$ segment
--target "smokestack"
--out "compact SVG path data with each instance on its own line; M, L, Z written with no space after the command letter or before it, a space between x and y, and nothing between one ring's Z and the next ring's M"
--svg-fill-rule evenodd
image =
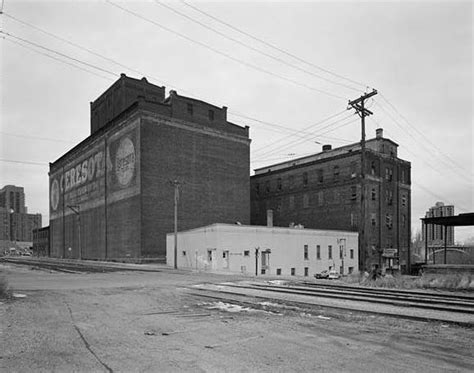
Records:
M377 130L376 128L376 138L378 139L383 138L383 130L382 128L378 128Z
M273 210L269 209L267 211L267 227L273 227Z
M322 150L323 152L330 151L332 148L333 147L329 144L324 145L322 146Z

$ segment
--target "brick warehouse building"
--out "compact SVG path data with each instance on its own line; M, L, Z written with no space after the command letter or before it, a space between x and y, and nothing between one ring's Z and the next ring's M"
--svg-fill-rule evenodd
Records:
M91 135L50 165L50 249L52 257L141 261L145 259L164 259L166 254L166 234L174 230L174 188L169 182L176 179L182 184L179 203L179 229L183 230L219 222L248 224L250 219L249 151L250 143L248 127L241 127L227 121L227 107L220 108L204 102L179 95L174 91L165 99L165 88L149 84L146 79L137 80L123 75L91 105Z
M283 227L295 224L314 229L331 229L361 231L360 217L361 213L361 148L360 143L357 143L333 149L328 145L323 146L323 152L309 156L257 169L251 179L251 224L264 225L268 210L273 210L274 225ZM397 144L391 140L384 138L382 129L378 129L375 138L366 141L365 200L365 242L360 242L359 253L359 270L369 270L376 264L384 267L401 265L401 269L405 271L409 263L410 232L411 222L411 168L410 163L397 157Z

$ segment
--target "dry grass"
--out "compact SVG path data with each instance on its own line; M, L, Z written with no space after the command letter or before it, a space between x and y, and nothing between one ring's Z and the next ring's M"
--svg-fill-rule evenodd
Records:
M410 289L415 289L420 288L429 289L469 291L474 291L474 275L467 273L454 273L452 274L425 274L420 277L395 275L394 276L388 275L373 280L367 275L354 275L348 276L343 279L346 283L355 284L371 287L389 288Z
M8 285L8 281L7 280L4 276L0 274L0 299L6 299L11 297L11 291Z

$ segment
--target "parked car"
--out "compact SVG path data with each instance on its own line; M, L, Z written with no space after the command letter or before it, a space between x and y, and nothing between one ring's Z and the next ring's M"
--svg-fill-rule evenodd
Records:
M340 278L340 274L336 271L338 270L331 270L330 272L329 270L328 277L330 279L338 279Z
M329 278L329 271L325 270L319 273L317 273L313 276L317 279L325 279Z

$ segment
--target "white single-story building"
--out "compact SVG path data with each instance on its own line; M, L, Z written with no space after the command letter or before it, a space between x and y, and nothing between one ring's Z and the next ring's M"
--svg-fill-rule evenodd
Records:
M343 274L358 273L358 232L277 227L233 225L229 224L213 224L207 226L177 233L177 267L209 271L265 275L302 276L311 276L324 270L334 269ZM167 262L168 266L174 266L174 234L170 232L167 236Z

